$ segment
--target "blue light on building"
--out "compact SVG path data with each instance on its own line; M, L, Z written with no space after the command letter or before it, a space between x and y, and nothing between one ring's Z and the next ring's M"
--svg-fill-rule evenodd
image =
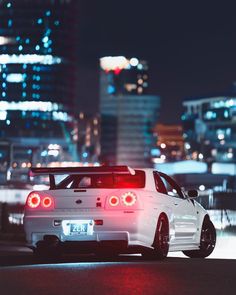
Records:
M1 85L0 106L1 115L0 126L0 141L5 140L15 147L28 149L32 147L33 155L37 155L37 150L41 149L52 141L57 142L75 157L75 153L70 150L74 145L71 133L74 127L73 123L74 117L74 105L76 94L76 87L73 78L76 74L75 59L77 46L76 42L77 12L77 1L73 0L52 1L48 0L13 0L9 2L5 1L0 1L0 26L1 30L0 47L0 81ZM65 43L65 36L69 37L70 43L70 50L65 50L69 45ZM35 163L40 162L40 158L32 156L30 160ZM15 168L21 166L17 164ZM39 113L36 117L35 112ZM68 23L68 15L70 20Z
M234 93L224 93L222 94L197 98L184 101L185 112L182 118L184 129L184 135L186 152L189 159L195 159L207 162L210 164L214 162L235 162L236 160L236 96Z

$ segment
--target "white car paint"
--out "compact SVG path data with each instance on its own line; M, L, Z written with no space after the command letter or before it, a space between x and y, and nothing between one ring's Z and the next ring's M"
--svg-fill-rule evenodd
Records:
M128 247L137 246L143 246L148 248L152 248L154 237L159 216L162 212L167 216L169 224L169 251L190 250L194 250L199 249L201 229L204 218L207 214L206 210L197 202L186 197L185 199L158 192L155 185L153 173L155 169L137 169L144 171L146 179L144 188L97 189L87 189L83 192L79 192L74 189L54 189L35 192L42 197L51 196L54 202L54 208L47 209L33 208L25 207L24 225L28 246L32 248L36 247L37 243L43 240L45 235L52 235L57 237L61 242L72 241L82 242L85 241L110 241L123 240L127 242ZM113 195L120 196L128 192L133 192L137 197L137 201L134 206L127 207L121 206L113 209L108 203L108 198ZM89 223L87 234L79 234L71 235L69 232L69 224L83 219ZM102 220L104 225L95 225L94 220ZM95 206L99 197L100 207ZM61 221L60 225L55 225L55 221ZM83 202L79 204L75 204L78 199Z

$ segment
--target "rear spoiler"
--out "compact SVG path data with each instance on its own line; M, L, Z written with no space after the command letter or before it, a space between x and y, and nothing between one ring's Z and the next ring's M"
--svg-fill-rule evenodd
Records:
M55 188L55 175L62 175L66 174L70 175L77 174L114 174L112 173L119 174L126 174L135 175L135 170L127 166L97 166L95 167L47 167L39 168L33 167L32 166L30 175L32 176L39 175L49 175L50 185L51 189Z
M32 166L31 171L35 176L36 174L40 175L51 174L56 175L71 174L69 175L76 174L87 174L85 173L92 174L109 174L113 173L120 174L129 174L133 175L135 174L135 170L127 166L97 166L95 167L47 167L39 168L33 167Z

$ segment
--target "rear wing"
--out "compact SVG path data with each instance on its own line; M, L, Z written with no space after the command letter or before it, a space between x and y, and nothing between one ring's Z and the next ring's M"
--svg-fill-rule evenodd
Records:
M127 166L99 166L97 167L47 167L39 168L33 167L32 166L30 175L32 176L39 175L49 175L50 185L50 189L52 189L56 187L55 180L55 175L63 175L67 174L70 175L77 174L75 175L82 174L122 174L135 175L135 170Z

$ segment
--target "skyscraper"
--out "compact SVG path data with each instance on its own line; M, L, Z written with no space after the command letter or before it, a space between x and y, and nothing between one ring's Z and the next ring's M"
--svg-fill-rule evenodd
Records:
M135 167L147 167L151 166L150 155L151 150L155 143L153 135L153 127L157 120L160 105L160 101L158 96L148 94L148 67L146 61L140 61L136 58L129 59L122 56L116 57L104 57L100 59L100 100L101 122L101 161L110 164L126 164Z
M47 165L52 160L64 160L76 150L73 141L74 120L73 116L75 95L75 80L76 70L75 66L76 56L76 29L77 25L76 6L78 1L72 0L2 0L0 4L0 141L4 144L0 144L0 167L3 171L7 167L12 169L25 168L38 163ZM52 144L57 144L57 149L52 150Z
M225 92L201 97L197 97L193 99L186 100L182 103L185 108L185 112L182 117L184 132L185 146L187 157L193 159L198 159L201 161L208 162L209 166L214 162L231 163L235 163L236 159L236 138L235 134L236 130L236 97L235 92Z

